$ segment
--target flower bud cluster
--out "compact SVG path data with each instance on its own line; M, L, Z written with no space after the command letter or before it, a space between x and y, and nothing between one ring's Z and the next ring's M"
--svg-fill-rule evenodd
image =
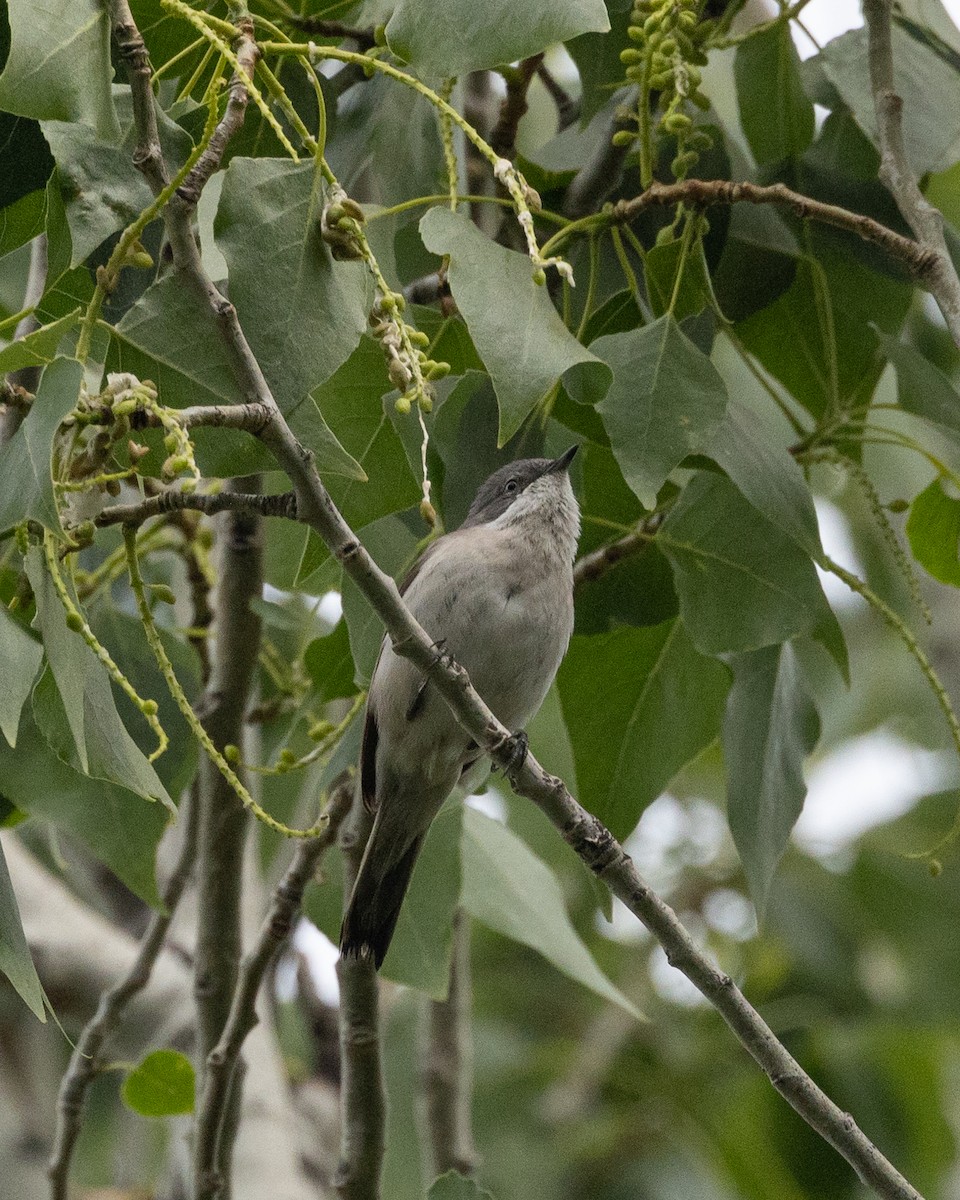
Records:
M694 128L694 120L686 110L691 105L702 110L709 109L709 101L701 90L701 69L707 62L706 50L716 25L714 20L700 20L698 0L635 0L627 33L632 45L621 52L626 79L641 86L637 112L625 111L622 118L637 122L638 130L620 130L612 137L615 145L629 146L644 136L649 126L648 110L651 93L659 93L659 131L676 138L677 149L670 167L674 177L681 181L699 160L700 153L713 145L710 135Z
M423 412L431 412L433 404L432 382L449 374L451 364L431 359L426 352L430 339L425 333L410 326L402 319L406 301L402 295L387 288L380 292L369 314L371 334L380 344L385 354L390 381L401 394L395 404L397 411L406 416L416 403Z

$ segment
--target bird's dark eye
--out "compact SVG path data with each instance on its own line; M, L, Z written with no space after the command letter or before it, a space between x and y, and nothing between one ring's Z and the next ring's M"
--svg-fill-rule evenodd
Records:
M508 494L513 494L517 492L518 488L518 483L516 479L509 479L505 485L505 492Z

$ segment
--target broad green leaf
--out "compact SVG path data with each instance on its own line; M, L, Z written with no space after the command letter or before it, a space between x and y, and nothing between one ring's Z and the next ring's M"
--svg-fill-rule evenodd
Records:
M911 36L895 23L892 34L895 90L903 99L904 145L912 169L917 176L948 167L960 156L960 78L954 64L931 45ZM866 29L860 27L834 39L825 46L817 61L822 63L826 77L852 111L859 125L873 142L877 143L876 115L870 81Z
M5 210L26 197L42 193L54 165L38 122L0 111L0 208ZM2 58L2 35L0 35L0 58Z
M0 730L11 747L15 747L22 708L31 691L43 654L42 646L0 604L0 678L4 681L0 693Z
M382 398L392 389L380 348L372 338L364 337L349 359L327 382L312 393L313 402L363 474L344 480L331 479L327 484L332 498L354 530L417 503L421 493L411 472L404 448L385 410L385 405L393 402ZM329 557L327 550L316 534L311 532L297 575L297 586L304 585ZM417 418L411 413L408 419L413 422Z
M37 612L34 623L41 633L49 666L34 690L34 711L38 724L59 756L88 775L124 787L147 800L158 800L175 813L175 808L154 769L129 734L119 716L106 670L80 635L67 627L65 612L38 547L31 547L24 564L36 600Z
M728 398L722 379L710 360L687 338L669 314L640 329L599 338L591 347L610 367L614 378L606 397L597 406L624 477L646 509L654 507L657 493L670 473L689 453L702 450L722 421Z
M60 342L65 334L77 324L80 312L79 308L59 320L42 326L19 340L12 343L0 351L0 374L18 370L24 367L45 365L53 360Z
M99 603L89 615L92 629L141 696L153 698L158 702L158 719L170 738L170 749L156 760L153 767L170 796L177 797L189 786L196 770L200 751L195 737L171 695L154 656L147 643L140 619L112 604ZM159 634L175 673L188 698L193 701L200 697L202 687L199 662L195 652L180 635L161 627ZM157 745L155 735L125 695L114 688L114 696L121 718L140 750L148 756ZM143 564L149 581L152 564L148 561Z
M31 518L58 534L61 530L54 494L51 461L54 437L61 422L77 403L84 371L80 362L59 357L44 370L36 398L27 416L12 439L0 448L0 531Z
M423 76L438 79L513 62L544 50L551 45L588 32L606 32L610 26L603 0L527 0L521 5L505 0L491 0L480 6L469 0L399 0L386 27L386 37L391 50Z
M499 246L478 230L465 215L434 207L420 221L420 230L426 247L435 254L450 255L449 278L451 289L478 351L492 379L500 407L499 445L503 445L520 427L533 408L562 377L575 369L584 376L583 385L594 395L601 394L609 375L598 359L569 333L550 301L546 289L535 285L528 256Z
M914 293L908 284L870 269L842 251L829 233L811 229L805 235L813 257L800 259L792 285L775 301L736 325L737 333L746 346L807 410L819 418L830 406L869 400L884 366L877 352L878 330L892 335L900 329Z
M640 1016L634 1005L615 987L601 970L571 923L557 878L541 859L509 828L467 806L464 812L463 835L463 883L462 906L478 920L498 932L536 950L561 971L607 1000L615 1002L636 1018Z
M338 698L347 698L355 695L354 666L350 648L348 629L345 621L341 619L329 634L311 641L304 654L304 665L322 702Z
M151 1052L126 1076L121 1091L123 1102L135 1112L145 1117L164 1117L193 1113L195 1105L196 1083L194 1069L190 1060L180 1052L168 1049Z
M382 623L356 585L348 576L343 575L343 612L349 633L350 647L356 667L356 682L359 687L367 686L377 659L384 632ZM389 515L365 527L360 536L365 547L383 570L401 579L414 561L419 538L412 528L414 521L422 523L418 513L415 518L408 512Z
M727 777L727 804L728 822L741 858L759 919L763 918L774 873L788 843L790 833L802 809L806 791L802 765L819 740L820 724L817 709L806 687L792 646L788 642L732 657L733 680L723 724L723 746Z
M906 532L914 558L935 578L944 583L960 588L960 562L957 557L960 543L960 500L945 493L939 477L919 494L912 503L906 526Z
M46 1021L43 993L23 930L18 906L0 842L0 970L7 978L35 1016L42 1022Z
M729 685L729 672L723 664L698 653L678 618L650 628L622 628L597 636L575 636L558 673L558 688L575 760L580 801L622 840L632 832L644 809L665 789L676 774L719 736L723 708Z
M244 398L239 391L227 351L209 306L177 273L170 273L151 286L126 313L115 329L106 369L127 371L158 384L161 402L173 407L240 403ZM235 430L198 428L194 433L199 467L205 474L222 477L247 474L276 465L269 452L249 435ZM286 414L293 431L314 456L315 465L321 473L343 474L354 479L364 474L352 456L343 449L308 396ZM158 452L154 469L158 470L165 453Z
M624 84L624 66L620 59L620 51L628 45L627 30L630 23L632 5L629 0L606 0L610 30L584 33L570 40L566 47L577 67L581 82L580 125L587 125L592 119L609 101L612 90Z
M37 4L30 0L8 0L7 9L11 35L10 53L0 80L0 108L26 117L69 122L87 122L105 139L116 139L120 133L111 93L110 21L107 9L95 0L60 0L55 4Z
M815 126L813 105L804 92L799 73L799 58L788 22L778 22L742 42L737 49L735 60L735 77L741 124L757 164L775 163L802 153L813 139Z
M148 803L124 788L85 777L59 760L37 728L28 707L23 715L15 751L0 738L0 777L5 798L32 817L51 822L66 833L78 837L95 857L105 864L136 894L153 907L161 907L154 867L157 846L169 819L162 805Z
M752 650L815 630L828 608L812 560L788 537L764 518L725 477L701 473L691 480L664 523L656 541L672 563L682 619L696 647L705 654Z
M703 452L722 468L741 492L764 517L786 534L804 551L817 561L823 560L823 553L812 495L800 467L787 451L772 444L763 426L742 403L731 399L722 423L714 433Z
M682 238L662 245L655 245L647 252L644 262L644 278L654 316L662 317L669 313L677 323L687 317L699 314L710 303L712 288L702 245L699 241L684 257Z
M361 262L335 262L320 235L320 214L327 194L318 163L293 163L278 159L241 159L233 159L226 173L215 225L217 243L228 263L231 301L235 304L247 338L284 413L295 409L311 390L328 379L351 355L365 330L372 294L368 273Z
M44 232L46 217L46 193L43 188L25 196L0 211L0 258L30 241Z
M69 230L72 244L69 266L75 267L83 263L109 237L134 221L153 201L152 191L133 161L137 139L130 91L126 88L118 90L116 106L120 124L118 136L106 136L91 122L48 120L42 122L43 132L57 165L48 187L58 195ZM158 109L158 131L162 150L171 166L177 165L189 155L191 141L185 131Z
M915 348L893 337L880 334L879 338L882 351L897 370L898 401L903 410L932 422L954 440L960 439L960 395L946 375L925 355Z
M460 1174L452 1169L434 1180L428 1191L428 1200L494 1200L492 1194L485 1189L480 1187L475 1181Z
M401 909L394 937L381 970L384 976L396 982L416 988L437 1000L445 999L448 993L453 936L453 917L460 901L461 885L461 852L463 804L455 801L446 805L430 827L424 846L415 866L409 890Z

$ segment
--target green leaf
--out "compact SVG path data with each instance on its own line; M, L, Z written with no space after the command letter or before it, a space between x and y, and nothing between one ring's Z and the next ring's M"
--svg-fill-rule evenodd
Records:
M300 404L311 390L328 379L351 356L367 326L367 315L372 299L372 285L362 262L335 262L320 235L320 213L326 197L326 188L317 162L293 163L278 159L239 159L234 159L226 172L215 227L217 242L229 265L230 300L235 304L246 335L282 410L287 413Z
M0 692L0 730L11 747L15 747L22 708L31 691L43 654L42 646L0 604L0 677L4 682Z
M463 907L477 919L496 931L536 950L561 971L607 1000L612 1000L636 1018L640 1016L636 1008L605 976L570 922L559 883L553 873L510 828L468 807L464 811L463 838Z
M692 479L664 523L656 541L672 563L682 619L696 647L705 654L752 650L813 631L822 621L827 605L812 560L797 544L764 518L725 477L701 473Z
M43 232L45 227L47 205L45 189L40 189L25 196L0 211L0 258L23 245Z
M38 122L0 111L0 208L6 209L21 199L42 193L54 165ZM0 47L0 60L3 53Z
M818 562L824 558L812 495L800 467L786 450L774 444L761 421L740 402L731 399L723 420L703 452L724 470L739 490L764 517L786 534L804 551Z
M805 235L814 257L799 260L793 284L771 304L737 325L737 333L746 346L810 413L819 418L832 405L845 405L853 398L869 401L884 364L877 352L877 328L888 334L899 331L914 292L907 284L869 269L839 249L830 232L808 230Z
M2 848L0 843L0 972L5 974L14 988L40 1022L46 1021L43 993L23 930L18 907Z
M207 301L186 285L177 273L168 274L150 287L127 312L115 328L106 369L129 371L141 378L150 378L158 385L161 402L171 407L241 403L244 397L240 394L224 342ZM224 477L247 474L276 465L267 449L247 434L234 430L197 428L194 434L198 464L205 475ZM286 416L295 434L314 455L317 471L362 479L363 471L354 458L342 447L308 396ZM165 454L158 452L153 469L158 470Z
M453 918L460 901L461 885L461 852L463 803L455 801L446 805L431 825L412 877L409 891L403 902L394 937L381 970L381 974L395 982L416 988L437 1000L445 1000L449 989L450 964L453 942Z
M467 0L399 0L386 27L386 37L391 50L423 76L438 79L513 62L544 50L551 45L588 32L606 32L610 26L603 0L527 0L520 6L509 0L489 0L482 6Z
M34 713L40 728L60 757L89 776L117 784L146 799L159 801L175 813L175 807L151 764L129 734L118 715L106 670L80 635L67 627L65 612L38 547L31 547L24 566L36 599L37 611L34 624L41 632L49 666L34 690Z
M304 665L322 702L334 699L352 697L356 691L354 683L354 665L349 642L349 636L346 622L341 619L329 634L312 640L304 653Z
M906 526L906 532L914 558L924 567L927 572L942 583L960 587L960 562L958 558L958 545L960 541L960 500L945 493L939 477L919 494L912 503Z
M896 338L878 334L882 351L897 370L898 402L904 410L933 423L954 440L960 439L960 396L946 375L925 354Z
M733 681L723 725L723 746L727 777L727 811L730 828L744 867L759 920L763 919L774 873L788 843L791 831L801 812L806 791L802 765L819 740L820 724L817 708L806 687L792 646L787 643L732 657Z
M123 1083L121 1093L124 1103L135 1112L146 1117L162 1117L188 1114L194 1111L196 1086L194 1070L191 1062L186 1056L176 1050L159 1050L149 1054L128 1074Z
M57 533L62 532L54 496L51 462L54 437L61 422L77 403L84 370L80 363L70 359L58 358L44 370L36 398L27 416L12 439L0 449L0 532L31 518Z
M721 376L707 357L683 334L673 317L668 315L640 329L602 337L592 344L593 351L611 367L613 380L605 398L597 406L624 478L647 509L654 507L657 493L670 473L689 453L702 450L722 421L728 398Z
M428 1200L493 1200L492 1194L472 1180L451 1169L436 1179L429 1188L428 1195Z
M804 92L799 73L800 61L788 22L779 22L743 41L737 49L734 68L741 124L757 164L775 163L802 153L813 139L815 128L813 105Z
M526 255L500 247L479 231L465 215L434 207L421 219L420 230L426 247L435 254L450 254L449 282L458 307L463 315L477 349L493 381L500 408L499 446L504 444L520 427L531 411L563 375L576 370L583 378L583 386L595 394L601 394L609 374L593 353L582 346L564 326L545 289L534 284L532 264Z
M128 790L83 776L59 760L43 738L27 708L21 723L16 751L0 738L0 772L5 798L32 817L48 821L81 840L95 857L107 865L133 892L153 907L161 908L154 866L157 845L168 823L168 815L162 806L145 802Z
M38 119L89 123L106 139L117 139L119 130L111 93L110 23L107 9L95 0L60 0L55 4L37 4L30 0L8 0L7 7L11 38L10 52L0 82L0 107L9 112Z
M356 682L359 687L367 687L376 663L384 633L383 624L351 578L344 574L342 595L344 617L349 632L350 646L356 669ZM408 513L399 513L387 516L365 527L361 535L361 541L380 567L389 574L402 578L415 560L419 537L411 528L415 520L423 525L418 513L415 517Z
M662 317L669 313L677 323L688 317L697 315L711 303L712 288L702 244L699 242L684 255L684 242L679 239L660 245L655 245L647 252L644 262L644 277L647 287L649 301L655 317Z
M59 320L42 326L19 340L0 350L0 374L18 370L24 367L45 365L53 360L56 355L57 348L64 335L78 323L80 309L79 307Z
M620 52L628 43L627 29L630 23L632 5L629 0L606 0L611 31L585 33L569 41L566 47L577 67L581 83L580 122L583 127L609 102L612 90L624 84L624 66L619 59Z
M892 34L895 91L903 98L904 145L912 171L919 176L948 167L956 160L960 134L960 80L955 64L935 47L908 34L895 23ZM823 64L825 75L852 111L859 125L876 146L878 141L875 110L870 80L866 29L860 27L830 41L815 61Z
M729 685L729 672L721 662L699 655L681 622L676 618L651 628L622 628L597 636L575 636L559 671L557 680L565 721L574 752L579 798L621 841L631 833L644 809L665 789L676 774L719 736L723 708Z

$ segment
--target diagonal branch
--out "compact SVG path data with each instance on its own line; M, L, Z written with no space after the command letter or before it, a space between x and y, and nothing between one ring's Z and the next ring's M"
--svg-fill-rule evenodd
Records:
M185 282L210 304L245 399L265 405L270 417L260 436L289 478L297 496L297 512L319 535L385 625L396 651L410 659L434 684L464 728L497 765L512 772L515 790L539 806L578 855L650 930L664 948L669 962L687 976L724 1018L737 1037L796 1111L851 1164L863 1181L888 1200L923 1200L918 1193L846 1114L807 1075L729 977L699 951L674 912L640 877L628 855L603 825L579 805L561 780L548 774L530 754L515 771L516 741L477 694L463 668L441 654L404 604L395 582L378 567L337 509L306 452L285 421L241 329L235 309L206 277L189 224L189 213L172 203L167 210L167 225L176 266ZM114 5L126 5L126 0L113 0Z
M868 49L870 73L881 153L880 177L892 194L904 218L916 236L919 245L929 257L930 264L924 276L925 284L939 306L955 344L960 348L960 282L943 234L943 216L924 196L909 165L902 125L903 98L896 92L892 49L891 0L864 0L864 15L868 29Z

